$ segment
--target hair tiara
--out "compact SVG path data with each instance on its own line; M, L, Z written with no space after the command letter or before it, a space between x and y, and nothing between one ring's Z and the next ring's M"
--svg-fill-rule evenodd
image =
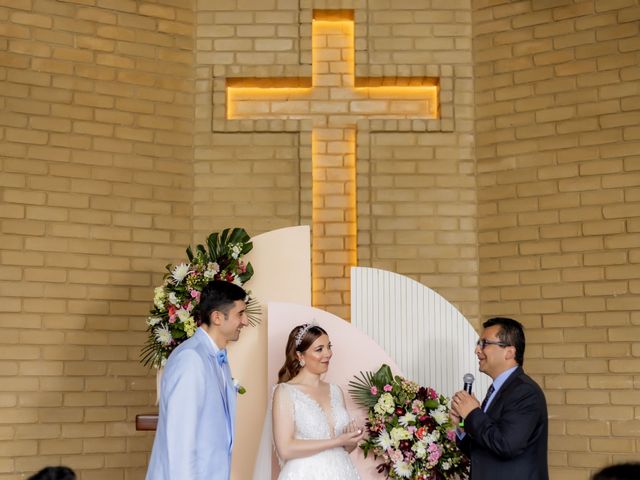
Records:
M313 327L317 327L320 325L319 324L314 318L310 323L304 324L300 330L299 330L295 336L295 344L296 348L298 348L302 342L303 339L307 332Z

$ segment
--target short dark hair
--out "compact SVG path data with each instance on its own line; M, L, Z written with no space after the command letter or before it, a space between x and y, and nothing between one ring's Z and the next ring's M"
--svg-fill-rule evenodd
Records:
M500 341L510 346L514 346L516 350L515 359L519 366L523 366L525 349L525 337L523 327L521 323L513 319L505 317L493 317L483 323L483 327L486 328L497 325L500 326L500 330L497 335Z
M243 288L231 282L220 280L213 280L203 287L196 314L198 322L210 325L210 315L215 311L220 311L226 316L237 300L246 300L247 294Z
M640 479L640 463L624 463L606 467L595 474L592 478L592 480L635 480Z
M76 480L76 476L73 470L67 467L61 466L57 466L53 467L46 467L41 470L29 478L28 480Z

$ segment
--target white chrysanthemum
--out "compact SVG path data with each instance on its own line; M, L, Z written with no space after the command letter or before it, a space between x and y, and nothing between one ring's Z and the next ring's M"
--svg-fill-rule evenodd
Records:
M171 272L172 276L176 281L178 283L182 282L183 279L188 275L189 271L189 265L184 263L175 266Z
M177 310L176 315L180 321L184 323L190 319L192 319L190 312L182 308L181 308Z
M443 470L449 470L451 468L451 464L447 461L446 461L441 464Z
M416 418L415 414L410 413L406 413L406 414L398 418L398 420L399 424L405 427L408 427L411 422L415 422Z
M412 473L412 466L405 462L399 462L394 464L394 470L397 476L404 478L410 478Z
M163 311L164 311L164 302L166 298L165 289L161 286L154 288L154 304L158 310Z
M214 278L216 273L217 272L215 272L211 270L205 270L204 274L203 274L206 279L210 280Z
M195 332L197 328L197 326L193 318L190 317L190 318L185 321L183 327L188 338L192 337Z
M242 283L239 277L237 276L233 279L232 283L233 283L241 287L242 287Z
M169 295L169 302L174 305L176 306L180 305L180 302L178 298L175 293L176 292L171 292Z
M386 430L382 430L380 434L375 440L376 445L377 445L385 451L389 449L392 445L391 438L389 434Z
M233 259L237 259L240 255L243 247L243 245L239 243L238 244L234 244L231 248L231 255Z
M147 324L150 326L154 326L161 322L163 318L159 317L151 316L153 317L148 317Z
M433 443L437 443L440 438L440 433L436 430L434 430L434 431L430 433L425 435L422 440L422 442L426 445Z
M154 331L155 336L157 341L163 345L168 345L172 342L172 337L170 332L167 326L158 326Z
M439 425L443 425L445 423L449 420L449 417L444 407L442 406L437 409L431 412L432 417Z

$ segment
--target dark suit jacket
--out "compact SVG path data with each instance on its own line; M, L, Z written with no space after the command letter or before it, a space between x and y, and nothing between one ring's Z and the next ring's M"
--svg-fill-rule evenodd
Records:
M459 448L471 458L471 480L548 480L547 446L548 438L548 417L545 397L540 387L519 367L513 372L495 395L486 413L478 408L469 413L464 420L465 437L458 441Z

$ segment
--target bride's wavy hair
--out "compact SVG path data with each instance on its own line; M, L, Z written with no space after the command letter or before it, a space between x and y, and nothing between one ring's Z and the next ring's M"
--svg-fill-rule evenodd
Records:
M284 383L295 377L299 373L302 367L295 352L303 353L314 343L316 339L323 335L328 335L324 329L316 325L307 328L298 346L296 346L296 338L302 329L306 328L306 324L296 326L290 333L286 344L285 355L285 361L278 374L278 383Z

